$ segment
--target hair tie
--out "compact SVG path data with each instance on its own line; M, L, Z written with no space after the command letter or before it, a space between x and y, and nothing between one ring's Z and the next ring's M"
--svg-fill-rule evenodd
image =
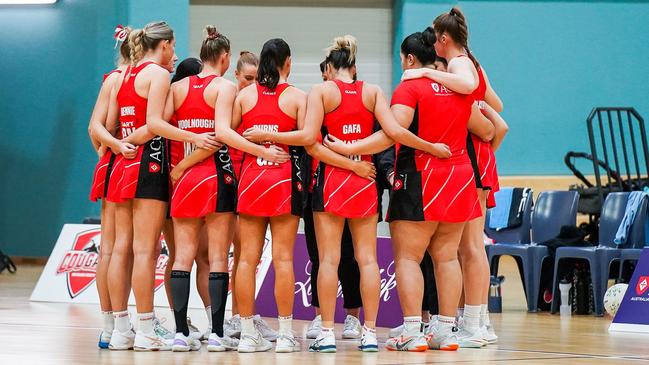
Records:
M117 48L118 44L125 41L128 35L128 30L121 25L117 25L114 32L115 45L114 48Z

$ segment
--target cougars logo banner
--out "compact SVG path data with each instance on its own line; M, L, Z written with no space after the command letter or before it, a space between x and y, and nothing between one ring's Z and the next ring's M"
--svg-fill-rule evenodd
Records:
M95 283L97 267L101 250L101 241L100 226L96 225L72 224L66 224L63 228L52 252L31 297L32 301L80 303L98 304L99 300ZM164 288L164 274L169 262L169 250L165 240L162 235L160 239L161 253L156 263L155 280L155 293L154 302L156 306L168 307L168 302ZM262 262L259 266L257 272L258 292L271 262L270 254L271 250L270 234L268 234L262 257ZM194 308L205 308L193 284L190 294L189 307ZM192 283L196 283L195 266L192 272ZM233 253L230 252L230 270L232 269ZM231 298L229 294L227 309L231 308ZM128 304L135 304L132 294Z

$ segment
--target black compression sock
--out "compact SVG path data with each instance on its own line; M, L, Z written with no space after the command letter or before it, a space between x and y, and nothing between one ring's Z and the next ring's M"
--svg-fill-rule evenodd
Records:
M212 327L212 333L216 333L219 337L223 337L223 326L229 283L229 274L226 272L211 272L209 275L209 291L211 303Z
M190 289L190 272L184 271L177 271L173 270L171 274L170 282L172 295L174 306L174 315L177 333L181 332L184 336L189 336L189 330L187 322L187 311Z

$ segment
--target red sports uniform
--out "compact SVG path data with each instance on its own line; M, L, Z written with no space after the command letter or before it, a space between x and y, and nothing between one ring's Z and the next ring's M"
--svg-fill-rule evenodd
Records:
M367 217L377 213L378 205L378 194L376 183L357 175L352 171L335 167L320 162L316 174L316 180L313 195L313 211L329 212L347 218L356 218ZM323 124L326 134L330 134L350 144L373 134L374 116L364 105L362 97L363 81L357 81L349 84L338 80L334 80L341 94L341 104L334 110L325 114ZM372 162L372 155L348 156L353 160Z
M497 172L495 155L491 147L491 143L485 142L475 135L471 134L467 142L467 147L469 151L469 155L473 164L475 176L476 186L481 189L490 190L489 196L493 196L493 193L499 190L498 177ZM471 95L475 101L481 104L484 103L487 86L482 69L478 67L479 82L478 86ZM488 201L487 207L491 208L495 206L495 200L493 200L490 205Z
M186 170L174 187L171 199L171 216L175 218L199 218L211 213L220 212L235 212L236 184L234 173L227 146L223 146L218 152ZM176 110L175 117L178 128L195 133L204 133L213 132L215 123L214 119L215 109L206 103L204 97L204 91L217 76L213 75L203 78L196 76L190 76L188 94L180 107ZM173 166L177 165L181 158L188 157L197 147L190 143L173 143L172 148L172 158L177 160L171 162ZM173 150L180 148L184 149L179 153Z
M237 211L241 214L269 217L287 214L301 215L304 202L304 191L307 187L303 181L303 170L302 163L304 152L302 147L276 145L290 153L291 159L285 163L277 164L249 154L245 154L239 180ZM256 105L249 111L242 115L241 131L253 127L273 132L288 132L297 129L297 121L283 112L278 105L281 94L291 85L284 83L272 89L256 84L258 97Z
M135 198L168 201L169 195L169 180L165 149L167 144L163 138L157 136L138 148L137 154L134 159L126 159L119 155L115 160L112 173L115 177L110 179L107 195L107 201L120 202ZM137 76L142 70L154 62L146 62L134 68L129 68L117 95L120 116L119 117L122 138L126 138L137 129L146 125L147 99L138 95L135 89L135 81Z
M90 194L90 200L95 202L99 199L105 198L108 187L108 182L116 156L115 156L109 148L99 160L94 170L93 179ZM115 69L103 76L103 81L113 73L121 73L121 70Z
M397 144L395 168L395 178L388 213L388 220L463 222L471 220L481 215L471 162L466 152L467 126L473 99L470 95L457 94L438 83L426 78L403 81L394 92L391 105L400 104L415 109L414 118L409 130L430 143L444 143L451 149L452 157L445 159L439 159L427 153Z

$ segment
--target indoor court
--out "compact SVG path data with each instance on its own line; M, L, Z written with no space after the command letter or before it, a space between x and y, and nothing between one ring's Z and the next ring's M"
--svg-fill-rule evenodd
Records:
M281 364L285 365L398 364L649 364L649 144L645 122L649 112L648 35L649 1L579 0L351 0L0 0L0 131L0 364Z

